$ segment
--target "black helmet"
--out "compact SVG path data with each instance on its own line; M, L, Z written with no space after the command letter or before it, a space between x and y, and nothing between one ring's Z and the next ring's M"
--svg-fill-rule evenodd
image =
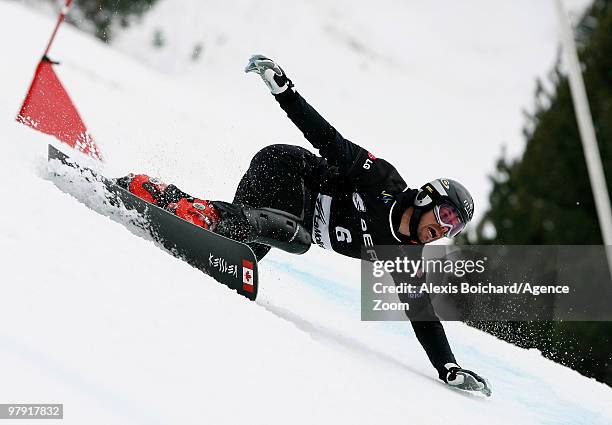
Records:
M414 212L410 221L410 233L418 238L418 227L422 214L433 209L437 219L442 225L449 228L448 236L453 237L457 235L473 217L474 207L473 199L470 193L463 185L456 181L445 178L439 178L428 183L422 186L415 197L414 204ZM445 220L446 216L450 217L455 222L449 222Z

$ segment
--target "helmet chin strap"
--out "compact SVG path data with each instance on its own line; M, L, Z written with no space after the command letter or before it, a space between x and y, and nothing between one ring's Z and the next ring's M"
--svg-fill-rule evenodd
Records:
M439 203L441 198L439 194L430 184L425 184L419 191L412 206L413 208L413 212L409 224L410 239L414 242L420 244L426 243L420 240L418 232L418 228L423 214L431 210ZM422 206L423 202L429 196L429 202Z
M424 207L413 206L413 212L409 224L410 239L415 243L424 244L419 238L418 229L419 224L424 213L425 213L434 207L431 204Z

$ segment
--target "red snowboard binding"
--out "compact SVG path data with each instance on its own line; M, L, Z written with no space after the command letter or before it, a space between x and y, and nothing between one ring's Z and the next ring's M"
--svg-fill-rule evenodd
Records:
M144 174L130 174L127 176L116 179L117 184L140 198L167 210L182 218L187 221L206 229L214 231L220 220L220 215L213 205L209 201L195 198L183 192L175 186L166 184L156 178L152 178Z
M212 204L208 201L195 198L181 198L178 203L172 203L168 205L167 209L171 210L176 215L194 224L214 231L219 223L220 218L219 214Z

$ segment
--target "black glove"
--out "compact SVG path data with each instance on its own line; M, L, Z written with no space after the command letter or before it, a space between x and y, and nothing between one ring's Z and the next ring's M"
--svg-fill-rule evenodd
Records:
M293 84L291 81L285 74L283 70L272 60L262 55L253 55L245 68L245 73L253 72L258 73L274 95L282 93L292 86L293 88Z
M441 377L448 385L462 390L471 391L477 391L481 392L487 396L491 396L491 389L490 385L486 379L469 370L463 369L455 363L448 363L444 366L444 370L440 372Z

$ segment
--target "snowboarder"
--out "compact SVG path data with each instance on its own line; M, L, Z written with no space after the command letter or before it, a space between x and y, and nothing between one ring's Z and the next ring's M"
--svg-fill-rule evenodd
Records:
M116 180L119 184L145 200L156 204L197 225L250 245L260 261L273 246L295 254L304 254L312 244L355 258L361 258L361 246L386 245L422 245L445 237L453 237L460 233L473 216L473 199L466 188L454 180L442 178L428 183L418 189L410 189L393 165L361 147L347 140L314 109L293 87L293 83L275 62L261 54L251 57L244 71L256 73L262 78L281 107L310 143L320 152L320 157L299 146L277 144L266 147L255 155L238 186L232 203L194 198L172 185L167 185L144 174L127 176ZM486 380L476 374L459 366L452 352L442 325L432 306L427 294L419 298L407 300L412 305L407 313L417 337L443 382L460 389L490 393Z

